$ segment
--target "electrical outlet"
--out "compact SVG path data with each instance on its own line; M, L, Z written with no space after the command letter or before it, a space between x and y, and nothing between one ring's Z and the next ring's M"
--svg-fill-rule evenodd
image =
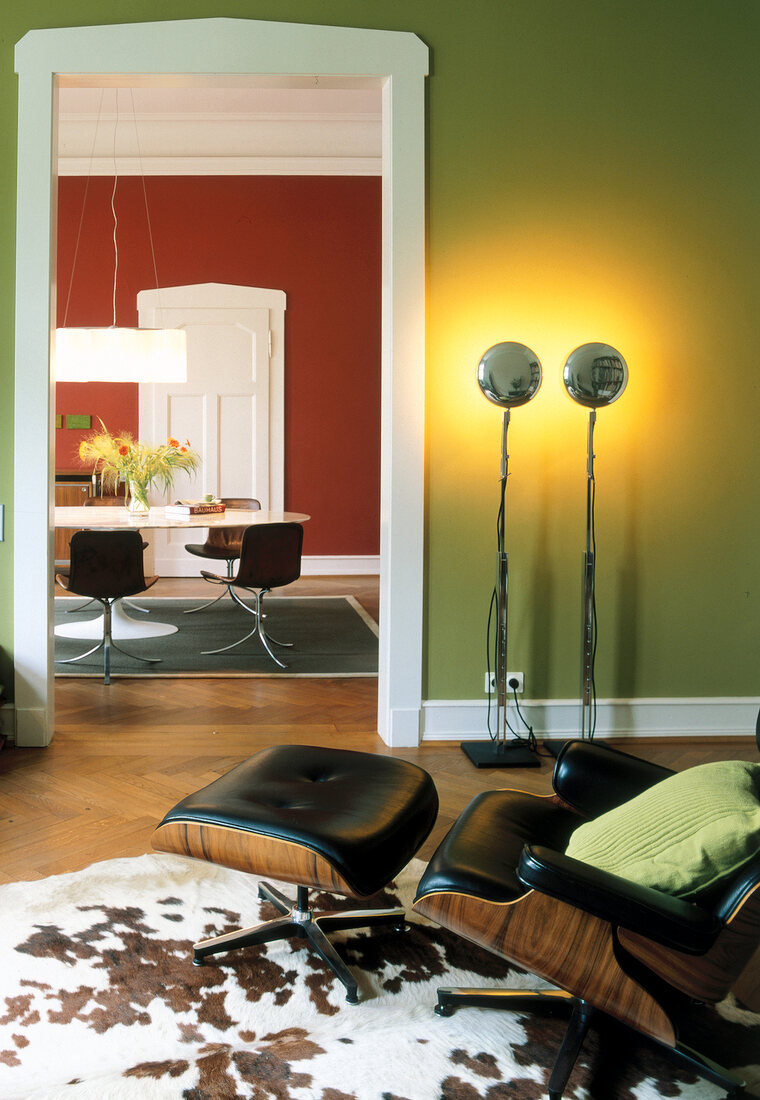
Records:
M515 690L519 694L524 692L524 672L507 672L507 693L510 697ZM487 695L496 691L496 675L493 671L490 674L486 671L484 679L484 691ZM516 687L513 687L509 681L517 681Z
M524 692L524 676L523 672L507 672L507 687L510 694L515 691L519 694ZM518 681L515 685L514 681Z

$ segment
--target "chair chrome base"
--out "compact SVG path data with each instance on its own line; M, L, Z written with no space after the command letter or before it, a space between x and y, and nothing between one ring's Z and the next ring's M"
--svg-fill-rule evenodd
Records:
M162 663L160 658L147 658L130 653L124 650L112 639L112 608L113 600L96 598L92 601L101 603L103 607L103 637L92 647L84 653L75 657L67 659L56 659L55 663L75 663L82 660L103 649L104 653L104 685L110 685L111 655L112 648L125 656L144 663Z
M567 1083L596 1010L591 1005L563 990L517 990L442 987L437 990L438 1002L434 1009L439 1015L449 1016L459 1007L473 1006L512 1010L524 1008L532 1009L539 1005L553 1010L567 1006L571 1008L571 1017L548 1083L548 1100L561 1100ZM670 1052L701 1076L725 1089L729 1098L737 1097L746 1086L745 1082L730 1071L680 1041L673 1047L653 1039L659 1047Z
M263 625L266 617L263 611L263 597L270 589L262 589L258 593L249 589L254 597L254 606L252 607L245 603L230 586L226 586L233 600L248 613L254 616L254 626L244 637L226 646L210 651L202 651L204 655L213 655L226 652L242 644L249 639L258 635L267 653L280 668L287 668L286 664L277 657L271 648L272 644L282 647L292 647L293 643L278 641L266 632Z
M75 608L71 608L64 611L64 614L75 614L83 611L91 605L99 601L94 597L85 603ZM132 610L146 614L150 614L151 610L137 605L123 597L123 604Z
M196 943L193 949L193 964L202 965L206 956L233 949L261 944L294 936L306 939L332 970L346 989L346 1001L352 1004L358 1003L358 990L356 981L324 932L376 925L391 924L401 931L405 926L405 912L403 908L385 909L373 909L316 913L308 905L308 887L297 886L297 899L295 903L269 884L262 881L259 886L259 897L272 903L285 917L256 926L231 932Z
M183 614L189 614L208 609L218 603L228 593L233 597L233 591L230 584L225 584L224 589L219 596L195 607L185 610ZM235 558L227 559L227 578L232 579L234 575L234 568ZM216 583L224 583L224 578L220 578Z

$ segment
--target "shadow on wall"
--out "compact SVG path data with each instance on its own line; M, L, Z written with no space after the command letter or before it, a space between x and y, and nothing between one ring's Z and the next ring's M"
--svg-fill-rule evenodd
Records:
M639 489L635 465L631 459L626 474L623 498L627 503L622 543L624 547L623 563L618 573L617 617L615 647L615 663L613 679L613 695L620 699L636 697L638 648L638 631L637 626L638 606L639 554L637 524Z
M550 507L549 502L549 483L547 478L541 477L538 482L533 514L535 519L535 545L533 553L530 585L532 613L530 623L531 633L529 666L532 680L531 695L536 698L548 698L550 693L551 671L552 634L554 625L555 585L550 565L549 544L550 537L549 522Z

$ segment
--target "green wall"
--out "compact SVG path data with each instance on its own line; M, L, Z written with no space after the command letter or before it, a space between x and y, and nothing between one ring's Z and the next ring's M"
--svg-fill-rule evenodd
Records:
M501 340L520 340L535 349L545 368L539 397L511 417L508 510L510 569L510 667L525 670L527 697L571 698L578 695L581 555L584 548L586 413L568 399L560 382L564 359L576 345L596 339L615 345L629 361L630 383L618 403L600 411L596 431L599 640L597 686L600 697L758 695L760 502L757 445L760 399L757 359L760 270L759 166L760 78L756 59L760 14L756 0L646 0L634 4L599 0L480 0L461 6L434 0L250 0L246 3L97 0L15 0L2 17L0 89L0 387L0 501L12 501L12 387L16 90L12 46L30 28L220 15L412 30L430 47L428 171L426 698L482 698L486 614L494 578L501 414L483 399L474 381L482 350ZM11 646L12 538L0 545L0 646Z

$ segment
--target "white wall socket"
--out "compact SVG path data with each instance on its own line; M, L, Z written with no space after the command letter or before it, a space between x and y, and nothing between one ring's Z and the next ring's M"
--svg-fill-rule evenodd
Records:
M515 690L519 694L524 692L524 672L507 672L507 693L510 698ZM484 692L488 694L496 691L496 672L487 673L486 671L484 681ZM517 680L517 687L513 689L510 685L510 680Z

